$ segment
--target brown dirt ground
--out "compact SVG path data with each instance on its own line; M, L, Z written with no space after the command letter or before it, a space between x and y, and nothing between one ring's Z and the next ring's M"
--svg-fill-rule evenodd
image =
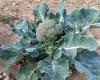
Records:
M32 10L33 6L35 6L42 2L42 1L46 2L49 6L51 11L53 11L54 13L56 6L57 8L58 1L60 0L0 0L0 15L8 15L13 16L18 18L22 17L27 19L31 22L35 21L34 20L33 13L32 15ZM100 0L67 0L66 4L65 2L65 7L69 13L71 11L75 8L78 7L85 7L94 8L100 10L100 6L95 5L98 3L100 3ZM0 23L0 43L3 43L7 41L9 42L14 39L14 38L16 39L14 36L13 39L12 38L11 33L8 28L5 27L10 26L5 24L3 26L3 23ZM98 36L100 40L100 38L99 34L98 34L100 31L100 30L96 29L98 30L93 30L93 35L94 33L97 37L95 38L98 38Z
M4 15L9 15L18 17L22 17L27 18L31 21L33 21L32 7L38 4L43 1L47 3L52 11L54 11L57 6L59 0L0 0L0 16L1 14ZM67 10L70 11L76 7L87 7L91 8L100 9L100 6L95 5L98 3L100 3L100 0L67 0L67 2L65 4Z
M22 17L27 19L32 22L34 21L34 18L32 12L32 7L38 4L42 1L46 2L49 6L50 7L50 11L51 9L54 13L56 6L57 8L58 1L60 0L0 0L0 15L8 15L13 16L18 18ZM68 11L72 11L74 8L79 7L87 7L96 9L100 10L100 6L95 5L98 3L100 3L100 0L67 0L67 3L65 4L66 8ZM7 24L3 24L0 20L0 44L7 42L10 42L16 39L17 39L18 36L16 35L17 36L12 36L12 34L9 28L8 29L9 25ZM92 35L96 38L97 38L98 43L100 46L100 35L97 33L100 33L100 29L95 29L91 31ZM86 79L82 78L83 76L78 73L77 72L75 76L75 74L71 76L74 76L69 80L84 80ZM0 62L0 72L3 71L4 71L4 66L2 64L4 63ZM100 49L96 50L99 52L100 52ZM77 78L76 76L77 74Z

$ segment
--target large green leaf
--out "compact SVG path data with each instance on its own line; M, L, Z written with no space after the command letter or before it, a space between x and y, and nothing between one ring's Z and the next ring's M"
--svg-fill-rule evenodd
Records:
M22 53L18 52L17 54L16 52L16 56L10 58L5 61L6 62L5 65L5 69L9 69L10 67L18 62L24 58L24 55Z
M87 49L91 51L96 50L97 46L96 40L93 38L88 36L84 36L79 34L70 33L66 35L64 39L64 43L63 43L62 47L67 50L80 48Z
M73 26L76 30L76 32L82 31L86 31L89 30L89 29L91 26L100 27L100 10L88 9L83 8L79 9L75 9L71 14L71 15L73 19L73 24L74 22Z
M47 4L43 3L41 3L41 4L33 8L33 10L34 16L38 19L43 21L43 23L46 17L46 15L49 9Z
M38 68L39 68L41 74L45 74L44 76L41 76L41 79L44 80L46 79L46 80L49 80L50 79L51 80L53 76L53 68L52 67L51 59L45 59L45 60L41 60L41 61L39 61L39 63L38 63ZM48 77L47 77L48 74ZM51 79L50 78L51 78Z
M30 64L25 66L24 66L18 71L16 76L16 80L38 80L38 75L35 73L34 72L35 69L33 69L34 67L34 65ZM35 66L36 68L36 65Z
M13 57L12 57L7 60L6 59L5 67L7 70L13 65L17 62L17 58L19 57L15 56Z
M87 77L85 78L88 80L95 80L93 76L94 76L83 64L75 60L72 61L75 66L75 67L77 71Z
M64 38L64 43L61 45L63 46L61 46L55 50L53 54L53 58L56 60L61 58L63 54L64 56L65 54L65 56L70 58L73 59L77 56L77 49L80 48L87 49L91 51L92 51L96 50L97 46L96 40L95 39L91 37L78 34L76 34L72 32L71 32L67 34L66 34Z
M71 71L69 69L69 62L66 60L62 60L58 61L54 61L52 62L54 73L53 80L65 80L66 77L70 76Z
M100 80L100 56L98 55L96 54L98 53L88 51L86 50L85 50L81 53L83 54L81 54L77 57L77 61L80 61L75 63L76 67L77 70L81 73L83 73L83 71L86 76L87 80Z
M19 36L29 39L27 38L31 39L30 38L32 39L35 38L35 33L31 31L36 29L33 28L36 28L36 24L35 23L33 24L27 22L29 21L21 19L16 22L11 24L11 28L13 33L16 34L18 34Z
M80 34L76 34L72 32L71 32L67 34L66 34L64 38L64 41L61 47L60 45L60 49L59 47L58 50L55 52L54 53L53 57L55 58L53 59L57 59L56 60L60 58L61 58L62 54L65 55L65 56L70 58L73 59L77 56L77 49L80 48L86 49L92 51L96 50L97 46L96 40L94 38L87 36L82 35Z
M20 55L20 51L14 51L11 49L9 50L0 50L0 59L4 60L5 64L5 69L7 69L8 70L12 65L21 60L24 56L21 54ZM12 51L11 52L11 50L12 50Z
M7 60L10 58L11 58L17 55L17 53L12 51L2 50L0 48L0 59L2 59L6 61Z
M38 65L41 73L43 74L44 73L46 74L40 78L42 78L42 80L65 80L65 78L69 76L71 72L70 73L69 66L69 62L66 60L62 60L62 59L57 61L47 60L49 59L45 60L41 60L43 61L39 62L39 65Z

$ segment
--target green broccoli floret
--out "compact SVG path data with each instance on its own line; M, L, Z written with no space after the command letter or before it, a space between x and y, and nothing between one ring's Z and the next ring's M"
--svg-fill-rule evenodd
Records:
M53 41L57 39L57 36L62 34L63 32L63 27L61 25L57 24L56 23L54 20L48 20L44 22L39 24L39 26L36 30L36 36L38 41L40 42Z

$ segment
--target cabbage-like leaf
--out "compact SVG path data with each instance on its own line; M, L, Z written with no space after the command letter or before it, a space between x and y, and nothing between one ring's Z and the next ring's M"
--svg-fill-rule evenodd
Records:
M81 72L81 73L84 72L86 76L87 80L100 80L100 56L99 55L98 56L96 52L90 52L90 51L84 50L81 55L81 54L77 57L77 61L80 62L78 64L76 63L76 65L77 65L81 67L78 67L76 66L77 67L76 69L80 72ZM80 65L79 64L80 63ZM82 67L82 66L84 66ZM83 70L82 69L83 69ZM84 71L83 71L84 70Z
M19 53L20 54L18 54L15 56L10 58L5 61L5 69L8 70L9 70L10 67L15 64L21 60L23 59L21 58L25 57L23 55Z
M69 69L69 62L66 60L61 60L59 61L54 61L52 62L54 73L53 80L65 80L66 78L66 77L70 76L71 71Z
M96 50L97 46L96 40L94 38L87 36L80 35L80 34L69 33L67 34L66 35L64 39L64 42L62 46L64 49L68 50L80 48L87 49L91 51Z
M20 42L20 40L15 40L17 41L12 42L11 47L16 49L17 50L21 50L23 47Z
M43 21L43 23L45 19L48 11L49 9L47 4L43 3L41 3L41 4L33 8L33 13L36 18Z
M36 25L35 23L33 24L27 22L26 20L21 19L16 22L11 24L11 28L13 33L16 34L20 35L18 36L27 37L25 36L34 38L35 37L35 33L31 31L36 29L33 28L37 26Z
M61 58L63 54L64 56L65 54L65 56L70 58L73 59L77 56L77 49L80 48L86 49L92 51L96 50L97 46L96 40L94 38L87 36L86 36L79 34L74 34L73 32L69 32L71 33L66 34L64 38L64 42L61 47L60 45L60 48L58 48L54 51L53 56L54 59L56 60Z
M84 31L83 32L85 31L86 32L92 27L90 26L100 27L100 10L88 9L83 8L79 9L75 9L71 14L71 15L73 19L73 26L76 30L76 32Z
M38 65L41 73L44 74L42 73L46 74L40 78L42 78L42 80L65 80L65 78L69 76L71 72L69 69L69 62L66 60L61 60L63 59L56 61L51 61L47 59L48 60L42 60L41 63L40 61Z
M43 80L47 78L47 79L48 80L50 79L51 80L53 76L54 72L53 71L51 60L52 59L44 59L46 60L41 60L38 64L39 69L41 74L46 74L42 76L41 75L41 79ZM47 77L47 76L48 76L49 77Z
M11 66L17 62L17 58L19 57L15 56L13 57L12 57L7 60L6 61L5 65L5 69L9 69Z
M17 55L17 53L16 52L4 50L0 49L0 59L2 59L6 61L7 60Z
M12 65L21 60L24 56L21 54L20 55L20 51L16 52L18 51L14 52L11 48L10 50L0 50L0 59L4 60L5 62L5 69L7 69L8 70ZM12 50L12 51L11 52L11 50Z
M35 72L34 74L34 71L33 67L35 66L36 68L36 65L29 64L29 65L24 66L17 72L16 76L16 80L38 80L38 76Z
M64 37L64 43L62 45L59 50L62 51L62 54L64 54L66 57L69 57L69 58L74 59L77 56L77 50L78 48L83 48L83 49L86 49L92 51L96 50L97 46L96 40L93 38L88 36L85 36L80 34L75 34L75 33L71 32L65 35L65 37ZM58 53L58 56L54 55L54 57L57 57L60 58L61 56L59 57L59 55L61 55L61 53ZM62 50L63 50L63 51ZM57 53L56 53L57 54Z

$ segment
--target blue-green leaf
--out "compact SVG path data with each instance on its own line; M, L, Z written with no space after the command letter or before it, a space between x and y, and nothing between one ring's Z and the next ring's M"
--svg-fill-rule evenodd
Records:
M17 53L12 51L2 50L0 48L0 59L2 59L6 61L7 60L17 55ZM11 48L11 50L12 50L12 49Z
M81 31L86 32L92 27L90 26L100 27L100 10L96 10L92 9L80 8L82 9L75 9L71 14L71 15L73 19L73 24L74 22L73 26L76 30L76 32L80 32Z
M14 51L12 50L13 48L8 50L0 50L0 59L4 60L5 63L5 69L8 70L12 65L21 60L24 56L22 54L20 54L20 51ZM12 51L11 50L12 50Z
M16 29L20 29L18 30L22 29L23 32L27 32L28 30L28 24L26 20L22 20L20 23L16 24Z
M65 78L69 76L71 72L69 69L69 62L66 60L62 60L62 59L57 61L47 60L49 59L45 60L42 60L41 63L40 61L38 65L41 73L45 73L45 74L42 78L41 76L42 80L44 80L44 78L47 80L65 80ZM47 75L48 75L48 76L47 77Z
M20 40L19 40L12 42L12 45L11 46L17 50L19 50L23 48L20 42Z
M96 40L93 38L88 36L84 36L79 34L70 33L66 35L64 39L64 43L63 43L62 47L67 50L80 48L87 49L91 51L96 50L97 46Z
M84 69L84 72L86 76L87 80L100 80L100 56L97 55L97 53L88 51L86 50L85 50L81 53L83 54L80 54L77 58L77 62L78 60L81 64L82 65L86 68L85 69L82 67L80 67ZM78 71L79 71L79 70L78 69ZM80 69L80 71L81 71L81 70Z
M35 72L34 74L34 69L31 67L34 67L34 65L30 64L25 66L24 66L18 71L16 76L16 80L38 80L38 76ZM35 67L36 67L37 66L35 66Z
M53 61L52 64L54 72L53 80L65 80L66 77L70 76L71 71L69 69L69 62L66 60L62 60L58 61Z
M43 76L41 76L41 79L43 79L44 80L44 78L46 79L46 78L51 80L53 76L53 68L52 68L52 64L50 59L46 59L39 62L38 65L41 74L42 73L42 74L45 73L46 75ZM46 75L48 75L48 77ZM51 79L50 78L51 78Z
M83 74L84 72L85 74L85 67L79 62L75 60L72 62L74 64L77 71Z

